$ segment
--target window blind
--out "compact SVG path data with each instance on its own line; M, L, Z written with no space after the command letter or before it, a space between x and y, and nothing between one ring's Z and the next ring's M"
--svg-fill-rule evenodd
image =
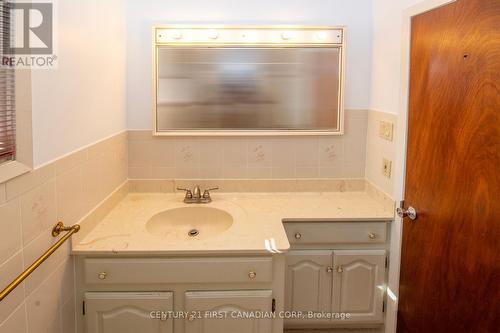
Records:
M16 147L15 102L15 69L6 65L1 65L0 68L0 164L15 159ZM13 36L11 36L11 14L9 1L0 0L0 46L2 49L2 57L7 55L3 51L3 46L5 41L10 41Z

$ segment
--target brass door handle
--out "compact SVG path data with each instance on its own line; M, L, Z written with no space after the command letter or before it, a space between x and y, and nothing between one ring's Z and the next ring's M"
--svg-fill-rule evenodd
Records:
M337 272L340 273L344 272L343 271L343 267L339 265L337 268Z
M328 266L326 270L328 274L329 273L332 273L333 271L333 267L329 266Z

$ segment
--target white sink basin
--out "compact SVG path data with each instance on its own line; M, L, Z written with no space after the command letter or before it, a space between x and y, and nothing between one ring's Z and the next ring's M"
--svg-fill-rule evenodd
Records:
M181 207L164 211L153 216L146 224L146 229L150 234L164 238L171 241L190 239L204 239L218 235L224 232L232 226L233 222L233 217L225 211L220 209L209 207Z

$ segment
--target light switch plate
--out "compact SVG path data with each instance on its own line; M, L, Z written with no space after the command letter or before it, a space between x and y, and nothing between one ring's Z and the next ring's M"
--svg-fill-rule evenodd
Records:
M393 123L384 121L380 121L379 128L379 136L384 139L389 141L393 141L393 127L394 129Z
M383 161L382 169L382 173L385 177L390 178L391 178L392 165L392 161L388 160L384 158Z

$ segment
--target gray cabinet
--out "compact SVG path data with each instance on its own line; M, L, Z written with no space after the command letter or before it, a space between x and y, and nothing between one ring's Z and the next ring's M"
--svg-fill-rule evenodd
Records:
M78 316L78 332L83 333L217 333L225 332L250 333L283 333L283 319L276 314L283 310L284 298L285 254L277 254L273 256L199 257L139 258L133 257L112 258L80 257L77 261L77 281L79 292L78 301L84 301L85 314ZM219 318L217 313L227 313L227 318ZM276 313L275 319L270 318L274 309ZM161 312L167 313L162 320ZM158 310L161 316L156 318ZM169 292L158 292L165 289Z
M381 321L383 318L383 300L385 289L385 261L386 255L384 250L334 250L335 283L334 295L333 301L335 310L342 313L349 313L353 321L361 322L364 321Z
M384 301L386 285L387 223L382 221L285 222L284 226L292 248L286 255L285 311L302 314L285 318L285 327L294 328L325 328L337 326L362 327L379 327L384 321Z
M285 307L287 311L306 312L310 311L319 312L331 312L332 308L332 288L333 276L330 271L333 259L333 252L329 250L306 250L302 251L292 251L287 254L286 269L285 298ZM301 322L300 318L289 318L286 322ZM316 322L325 320L318 319L312 320L310 318L309 322L315 321Z
M245 314L258 313L270 313L272 309L272 290L242 290L240 291L194 291L185 293L185 311L190 314L186 320L185 329L185 333L220 333L224 332L245 333L272 333L272 324L271 319L261 318L247 318ZM217 319L218 313L225 313L225 317Z
M287 255L286 266L285 303L287 311L302 312L306 315L310 311L318 313L344 313L350 315L349 323L358 322L379 322L383 320L382 314L383 300L385 289L385 261L386 255L385 250L302 250L298 251L290 251ZM326 317L316 316L312 318L290 318L285 320L287 324L299 324L310 326L320 323L325 324L336 320Z
M163 320L151 318L151 311L162 311L165 313L169 311L173 311L173 294L170 292L145 292L141 293L127 292L87 292L85 295L86 329L86 333L138 333L173 333L173 327L172 319Z

